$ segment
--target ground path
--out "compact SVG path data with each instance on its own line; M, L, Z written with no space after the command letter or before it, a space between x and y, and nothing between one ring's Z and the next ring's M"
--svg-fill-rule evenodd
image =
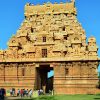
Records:
M4 100L32 100L32 99L28 97L29 98L26 98L22 97L24 98L18 97L6 97L6 99Z

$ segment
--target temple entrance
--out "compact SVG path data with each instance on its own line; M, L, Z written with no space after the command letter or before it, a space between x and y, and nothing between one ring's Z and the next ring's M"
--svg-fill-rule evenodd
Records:
M52 69L53 71L53 67L50 67L50 65L40 65L40 66L36 68L36 88L37 90L42 89L43 89L44 93L49 93L50 90L53 90L53 75L52 77L48 77L48 71L49 73Z

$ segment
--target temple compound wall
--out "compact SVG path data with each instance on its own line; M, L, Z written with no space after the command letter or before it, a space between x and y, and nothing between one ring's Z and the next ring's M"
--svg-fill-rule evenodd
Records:
M8 48L5 50L0 50L0 87L3 87L7 89L14 88L18 89L21 88L29 89L31 88L35 90L40 89L42 88L46 93L50 90L54 90L55 95L56 94L94 94L100 92L100 90L97 88L98 84L98 80L97 69L99 64L99 60L100 60L97 53L98 49L98 47L96 44L96 40L92 35L88 40L88 42L86 42L86 36L85 31L80 24L77 19L77 13L74 0L71 1L71 2L56 4L47 3L42 5L38 5L26 4L25 7L25 18L16 34L12 36L8 42ZM54 71L54 75L51 79L47 77L47 73L52 70Z

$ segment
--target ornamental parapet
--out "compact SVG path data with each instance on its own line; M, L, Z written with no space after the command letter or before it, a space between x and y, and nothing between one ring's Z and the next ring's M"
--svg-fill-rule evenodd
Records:
M41 14L39 15L44 14L54 14L67 13L65 14L70 13L74 13L72 14L76 15L76 10L75 6L73 2L68 2L70 3L65 3L55 4L47 3L43 5L37 5L33 6L35 5L26 4L25 7L25 14L24 12L25 16L37 15Z

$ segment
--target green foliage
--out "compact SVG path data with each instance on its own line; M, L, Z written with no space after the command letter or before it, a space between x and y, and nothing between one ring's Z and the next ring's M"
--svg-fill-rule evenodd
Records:
M100 100L100 95L99 94L97 95L62 95L48 96L41 96L36 98L30 99L30 100ZM23 99L25 100L29 100L29 99Z

